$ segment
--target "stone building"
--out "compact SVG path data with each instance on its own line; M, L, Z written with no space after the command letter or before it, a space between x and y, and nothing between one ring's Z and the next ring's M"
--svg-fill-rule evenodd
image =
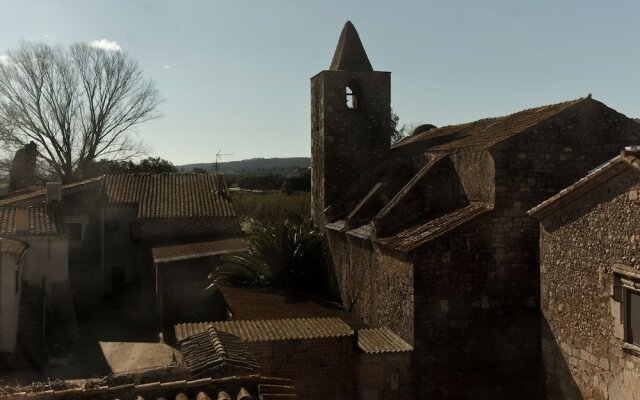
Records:
M390 74L373 70L352 23L345 24L330 68L311 78L312 172L312 209L314 220L326 228L327 242L344 305L374 327L387 326L414 346L413 358L416 398L472 398L476 399L541 398L538 239L538 226L526 211L582 177L593 168L614 156L623 146L639 142L640 124L589 97L525 110L510 115L439 128L428 125L418 127L410 136L390 147Z
M534 208L528 213L540 221L540 278L542 321L542 350L548 399L600 399L623 400L640 399L640 253L638 249L640 222L637 217L640 212L640 161L637 151L624 151L620 155L589 173L585 177Z

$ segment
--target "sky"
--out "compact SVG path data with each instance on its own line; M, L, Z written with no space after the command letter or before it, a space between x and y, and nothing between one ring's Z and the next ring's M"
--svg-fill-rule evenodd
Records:
M1 0L0 55L17 46L22 39L66 46L80 41L97 43L117 51L124 51L137 60L145 76L154 80L165 101L160 107L163 117L139 127L136 132L146 145L151 156L159 156L178 164L215 161L215 155L221 150L223 162L258 157L291 157L310 156L310 77L329 67L344 22L353 21L375 70L392 72L392 106L403 124L429 123L440 126L507 114L521 110L589 95L630 117L640 117L640 1L543 0L529 1L512 0L334 1L271 0L267 1L95 0Z

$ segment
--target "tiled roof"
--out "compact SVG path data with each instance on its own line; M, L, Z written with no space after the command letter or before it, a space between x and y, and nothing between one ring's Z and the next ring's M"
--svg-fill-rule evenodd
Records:
M378 239L378 243L388 246L400 251L410 251L425 243L438 237L473 219L478 216L492 210L494 206L482 203L472 203L467 206L403 231L392 236Z
M21 256L24 251L27 247L27 245L20 241L4 238L0 238L0 252L13 254L17 256Z
M588 193L594 188L618 175L629 168L634 168L640 171L640 160L634 154L624 151L618 156L617 156L592 170L584 177L528 211L528 215L541 220L552 214L566 205L571 203L576 199Z
M24 205L22 204L31 205L45 201L46 192L46 188L29 188L28 192L21 191L16 194L11 193L0 199L0 206L13 205ZM76 191L81 190L102 179L102 177L96 177L82 181L64 185L62 187L63 194L72 193Z
M155 263L163 263L211 256L236 252L247 251L247 243L245 238L231 238L212 241L200 242L175 245L152 247L153 258Z
M250 320L308 318L340 318L354 329L359 329L365 326L361 319L354 314L347 312L342 308L322 297L305 291L279 290L264 288L226 287L218 287L221 292L234 320Z
M180 342L181 348L185 363L192 377L200 377L213 376L222 372L228 373L234 371L242 372L258 370L259 366L245 343L244 343L237 337L228 333L216 330L213 326L209 326L206 330L194 334L184 339Z
M371 224L366 224L354 229L352 229L346 232L347 234L352 236L358 238L366 240L370 239L372 231L372 227Z
M365 329L358 330L358 345L361 350L366 353L380 353L399 352L412 351L414 348L389 329L385 327L381 328Z
M128 175L109 175L105 176L107 203L138 203L138 218L207 217L233 217L235 214L223 176L219 175L199 174L132 174Z
M428 145L428 150L445 150L473 146L490 146L524 132L542 122L577 104L591 99L587 97L561 103L528 109L509 115L500 117L483 119L463 124L447 126L430 130L404 139L395 144L392 148L400 148L409 144L423 142Z
M24 234L33 236L46 235L57 235L60 231L60 227L56 220L50 217L47 206L31 206L26 208L28 216L28 231ZM18 234L16 227L16 213L17 207L0 207L0 235L14 236Z
M196 333L205 331L211 325L219 331L227 332L239 337L246 342L258 342L303 339L315 339L352 336L354 332L341 318L297 318L295 319L253 320L241 320L195 323L175 324L175 336L178 341Z
M154 400L162 398L168 400L200 400L208 398L222 400L247 400L292 399L296 398L295 390L290 379L270 377L258 375L247 375L243 376L232 376L216 379L210 377L194 380L183 380L167 382L157 382L138 384L133 383L115 386L82 387L60 390L50 390L32 393L25 392L0 395L0 399L13 400L41 399L54 400L96 400L139 399Z

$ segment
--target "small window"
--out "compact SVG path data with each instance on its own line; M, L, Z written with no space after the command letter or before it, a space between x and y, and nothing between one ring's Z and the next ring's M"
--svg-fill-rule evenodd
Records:
M347 84L345 89L346 93L346 104L349 109L355 110L360 108L361 104L361 91L360 86L357 82L353 81L349 81Z
M625 287L626 296L625 297L625 309L626 309L624 322L625 334L625 341L636 346L640 346L640 292Z
M83 234L82 223L67 223L66 226L69 240L72 241L78 241L76 242L82 241L83 237Z
M132 242L136 242L141 240L141 233L140 224L139 222L135 222L130 224L130 234L131 240Z
M118 221L106 221L105 224L105 231L116 231L119 229L119 225Z

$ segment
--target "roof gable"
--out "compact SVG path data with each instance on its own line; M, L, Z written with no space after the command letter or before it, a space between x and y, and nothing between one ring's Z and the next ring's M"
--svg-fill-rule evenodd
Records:
M624 172L629 170L640 171L640 159L627 151L623 151L620 155L597 167L591 171L584 177L528 211L528 215L541 221L549 217L562 210L583 196L590 194L596 188L605 182L615 178Z

